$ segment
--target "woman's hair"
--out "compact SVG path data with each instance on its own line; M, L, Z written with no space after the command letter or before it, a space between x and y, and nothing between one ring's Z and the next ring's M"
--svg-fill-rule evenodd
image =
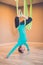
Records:
M23 46L19 46L18 51L21 53L23 53L23 51L19 49Z

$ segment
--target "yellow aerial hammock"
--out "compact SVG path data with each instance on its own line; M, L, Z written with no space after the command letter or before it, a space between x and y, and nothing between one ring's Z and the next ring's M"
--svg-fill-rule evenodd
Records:
M24 0L24 15L27 16L28 16L28 7L27 0ZM32 0L30 0L30 16L32 19ZM30 30L32 26L32 22L30 22L27 26L26 24L26 29ZM16 5L17 13L18 15L18 1L20 0L16 0ZM26 20L25 19L25 21L26 21Z

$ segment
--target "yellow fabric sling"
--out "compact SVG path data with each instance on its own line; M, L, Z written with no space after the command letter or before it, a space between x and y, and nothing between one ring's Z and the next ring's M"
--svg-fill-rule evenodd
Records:
M27 16L28 16L28 7L27 0L24 0L24 15ZM32 0L30 0L30 17L32 17ZM26 24L26 29L30 30L32 26L32 22L30 22L27 26ZM18 0L16 0L16 7L17 11L16 9L18 15ZM25 20L24 20L25 22L27 21Z
M24 0L24 15L27 16L28 16L28 7L27 0ZM30 0L30 17L32 17L32 0ZM30 22L27 26L26 24L26 29L30 30L32 26L32 22ZM25 21L26 23L26 20Z

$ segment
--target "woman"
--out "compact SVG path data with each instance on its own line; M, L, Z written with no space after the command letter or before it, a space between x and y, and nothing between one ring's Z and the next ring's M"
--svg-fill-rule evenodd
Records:
M24 16L23 14L21 15L18 14L15 19L15 26L18 30L19 34L19 36L17 44L13 47L9 53L8 52L7 58L19 47L21 46L22 48L22 45L25 45L27 49L28 52L30 49L27 42L26 33L25 26L29 24L32 20L32 18L30 17ZM22 18L26 19L26 22L23 21L25 20L21 21L20 22L20 17L24 17ZM19 9L19 13L21 13L21 9ZM19 52L20 52L20 51L19 50Z

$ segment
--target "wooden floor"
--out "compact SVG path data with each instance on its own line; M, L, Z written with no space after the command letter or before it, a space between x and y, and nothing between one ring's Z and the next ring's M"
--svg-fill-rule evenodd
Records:
M36 43L29 43L30 47L31 51L30 49L30 55L29 52L28 54L26 50L24 54L17 53L19 52L16 50L15 53L14 53L7 59L5 58L10 49L14 46L14 43L12 43L8 45L6 44L7 45L3 44L4 45L0 44L0 65L43 65L43 43L38 43L34 42Z

